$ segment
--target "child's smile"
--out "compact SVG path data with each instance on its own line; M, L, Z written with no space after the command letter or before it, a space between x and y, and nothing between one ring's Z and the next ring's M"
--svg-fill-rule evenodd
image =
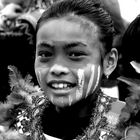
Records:
M68 94L74 87L75 89L76 83L68 82L70 81L60 80L51 80L51 81L47 83L47 86L54 92L56 93L54 94L58 94L58 96L64 95L64 96Z

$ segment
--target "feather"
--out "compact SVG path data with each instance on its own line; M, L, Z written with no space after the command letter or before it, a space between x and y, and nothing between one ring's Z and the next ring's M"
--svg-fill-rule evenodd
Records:
M38 87L40 86L34 86L34 85L31 81L32 77L29 75L27 75L24 79L16 67L12 66L8 66L8 68L10 72L9 77L9 81L11 88L11 93L7 96L7 100L3 103L0 103L0 140L25 140L25 138L19 134L18 133L17 131L13 130L12 131L13 125L13 124L16 120L17 114L20 110L33 106L32 99L33 96L41 96L43 95L43 91Z
M22 79L21 74L18 72L16 67L12 66L8 66L9 72L9 80L10 78L9 82L12 90L13 88L14 87L19 85L19 80Z
M0 124L5 123L6 123L8 117L8 113L9 109L13 108L14 107L10 104L12 103L3 103L5 104L1 103L0 106Z
M134 61L131 61L130 63L133 68L134 68L137 73L140 73L140 64Z
M119 119L120 120L117 126L117 130L120 132L124 130L124 132L126 128L130 126L138 126L136 127L140 128L138 125L140 124L139 120L140 108L140 80L138 79L132 79L124 77L120 77L117 79L127 84L128 86L129 94L128 94L129 96L125 98L126 105L124 107L121 111L121 113Z

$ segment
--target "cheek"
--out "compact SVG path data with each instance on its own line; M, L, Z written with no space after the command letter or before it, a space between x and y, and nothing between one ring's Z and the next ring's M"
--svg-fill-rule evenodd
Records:
M81 98L85 98L90 94L94 92L97 88L100 82L101 72L101 67L96 65L90 64L89 63L85 69L78 69L77 72L78 85L75 96L76 100L80 100Z
M100 82L101 74L101 67L96 65L90 64L88 64L87 68L85 70L85 77L86 81L85 79L86 82L84 86L85 90L84 88L85 96L86 98L89 94L94 93L94 92L98 87Z
M35 71L37 79L39 84L42 85L43 82L44 84L43 80L44 81L46 76L48 72L48 68L36 68Z

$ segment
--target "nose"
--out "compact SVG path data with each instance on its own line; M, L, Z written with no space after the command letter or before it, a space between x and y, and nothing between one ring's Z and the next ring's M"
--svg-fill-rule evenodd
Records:
M10 19L16 18L17 17L22 14L22 10L21 6L18 5L13 3L11 3L9 4L2 9L1 12L2 15Z
M52 66L50 70L50 73L55 76L67 75L69 73L69 69L67 67L60 65L56 64Z

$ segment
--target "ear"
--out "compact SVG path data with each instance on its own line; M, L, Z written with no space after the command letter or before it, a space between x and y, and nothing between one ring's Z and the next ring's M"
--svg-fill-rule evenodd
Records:
M105 57L103 61L103 68L105 76L108 76L113 72L117 65L118 57L118 53L117 49L114 48L113 47L109 53L105 55Z

